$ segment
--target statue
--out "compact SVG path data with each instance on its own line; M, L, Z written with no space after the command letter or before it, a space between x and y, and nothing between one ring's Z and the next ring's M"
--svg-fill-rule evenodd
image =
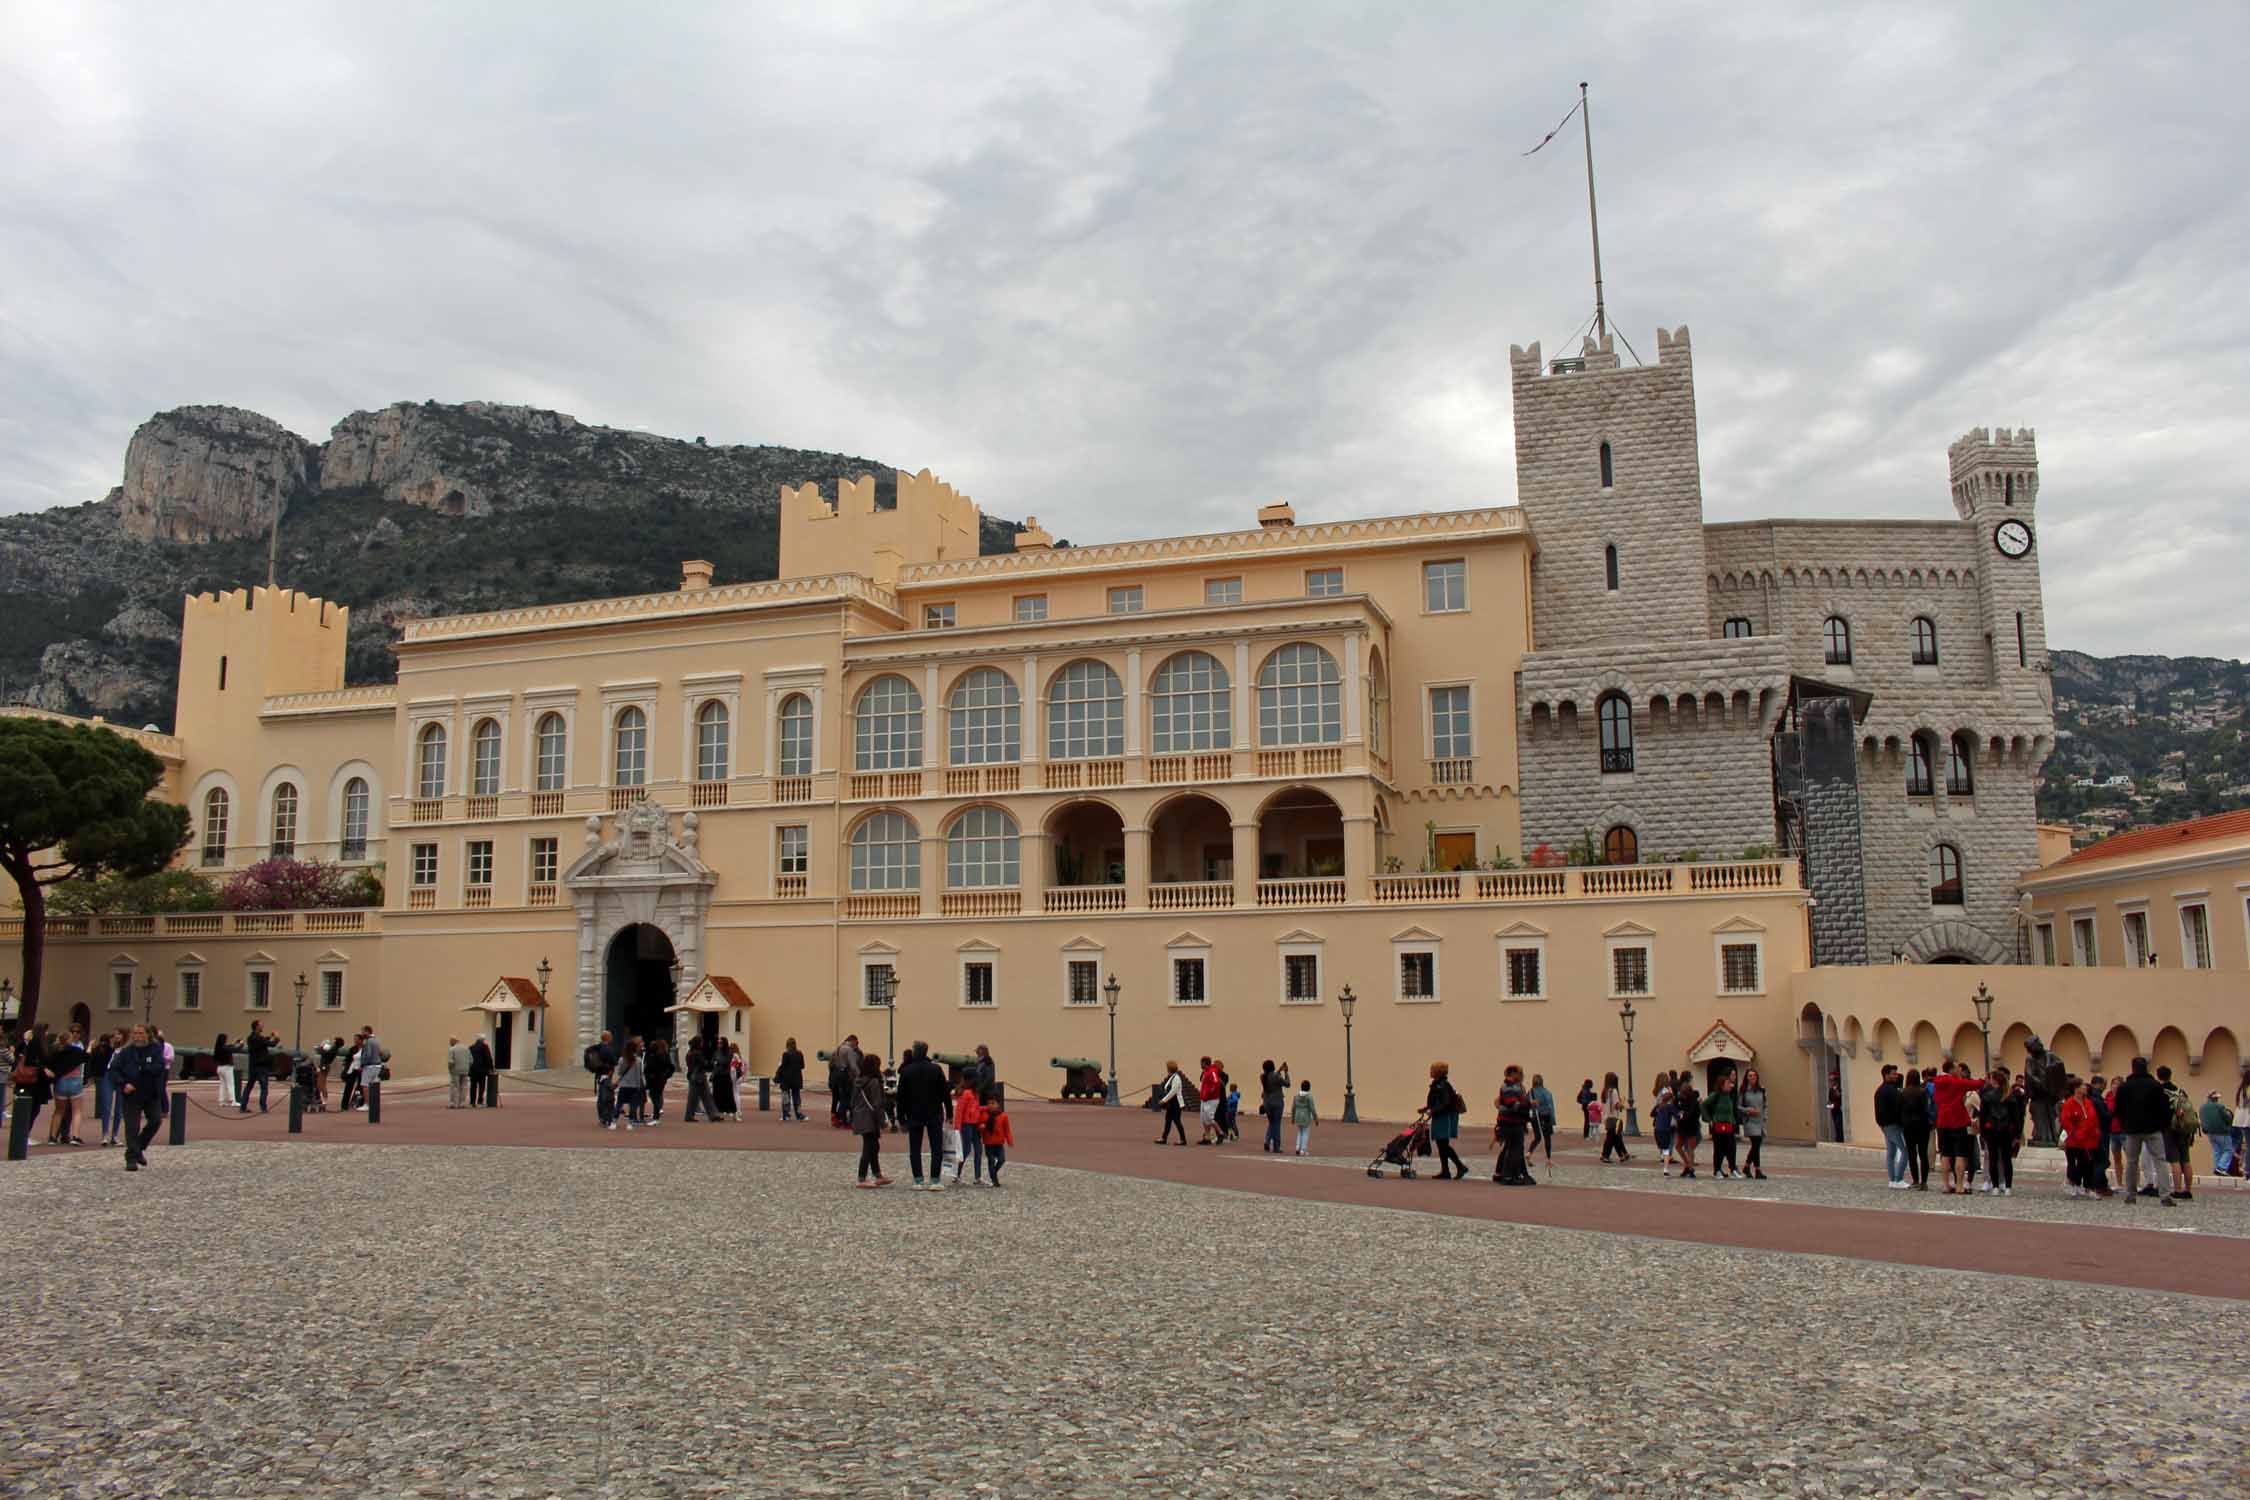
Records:
M2032 1125L2032 1145L2053 1146L2059 1143L2058 1108L2066 1086L2066 1074L2062 1062L2034 1035L2027 1040L2024 1072Z

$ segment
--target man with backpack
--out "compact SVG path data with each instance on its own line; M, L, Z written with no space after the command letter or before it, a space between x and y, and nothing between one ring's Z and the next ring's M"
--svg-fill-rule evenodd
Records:
M616 1112L614 1077L616 1062L612 1034L604 1030L597 1041L587 1047L583 1055L583 1065L596 1081L597 1123L602 1128L608 1128L614 1119Z
M2192 1201L2192 1168L2191 1147L2200 1125L2192 1099L2173 1079L2171 1068L2166 1065L2156 1068L2156 1076L2165 1093L2169 1115L2164 1144L2165 1154L2171 1174L2174 1200Z

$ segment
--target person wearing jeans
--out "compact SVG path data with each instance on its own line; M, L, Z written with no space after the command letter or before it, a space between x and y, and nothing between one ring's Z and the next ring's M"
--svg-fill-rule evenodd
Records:
M1902 1121L1902 1085L1899 1071L1893 1064L1882 1065L1879 1086L1874 1095L1874 1121L1885 1140L1885 1161L1887 1184L1893 1191L1908 1187L1908 1155Z
M908 1133L910 1167L916 1187L943 1189L943 1134L950 1102L944 1070L929 1057L927 1042L916 1041L911 1050L911 1056L899 1069L895 1105ZM922 1166L922 1147L926 1141L929 1149L929 1169L926 1179Z
M2127 1207L2132 1206L2140 1187L2140 1173L2145 1169L2164 1206L2174 1206L2163 1138L2171 1117L2170 1102L2161 1084L2150 1074L2146 1057L2133 1058L2130 1073L2117 1087L2114 1108L2115 1124L2123 1139L2124 1182Z
M1292 1117L1296 1133L1295 1154L1301 1157L1307 1154L1313 1126L1318 1123L1317 1107L1313 1098L1311 1081L1302 1079L1292 1105Z
M802 1089L805 1061L794 1036L787 1039L773 1076L773 1081L781 1096L781 1119L786 1122L792 1119L803 1122L805 1118L802 1103Z
M1164 1113L1162 1130L1156 1144L1162 1145L1170 1140L1174 1131L1178 1132L1178 1144L1186 1146L1183 1117L1184 1101L1187 1083L1176 1061L1168 1061L1166 1077L1160 1092L1159 1101Z

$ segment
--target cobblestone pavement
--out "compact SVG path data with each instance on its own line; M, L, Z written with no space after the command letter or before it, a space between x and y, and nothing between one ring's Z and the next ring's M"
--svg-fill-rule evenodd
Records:
M160 1153L148 1174L124 1175L112 1155L52 1159L10 1172L0 1239L13 1263L49 1267L66 1239L73 1258L0 1291L0 1308L33 1358L0 1393L0 1494L31 1496L711 1496L759 1493L890 1495L2208 1495L2245 1492L2250 1396L2238 1375L2250 1308L2234 1302L1412 1214L1017 1164L1001 1191L854 1192L839 1154L214 1144Z

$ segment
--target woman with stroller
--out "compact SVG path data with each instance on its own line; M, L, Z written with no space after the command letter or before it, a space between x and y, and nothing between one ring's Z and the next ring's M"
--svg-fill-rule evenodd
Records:
M1439 1180L1466 1180L1468 1175L1465 1163L1458 1154L1454 1142L1458 1135L1460 1119L1466 1110L1466 1101L1450 1082L1448 1062L1436 1061L1430 1066L1430 1081L1425 1106L1429 1119L1430 1137L1440 1157Z

